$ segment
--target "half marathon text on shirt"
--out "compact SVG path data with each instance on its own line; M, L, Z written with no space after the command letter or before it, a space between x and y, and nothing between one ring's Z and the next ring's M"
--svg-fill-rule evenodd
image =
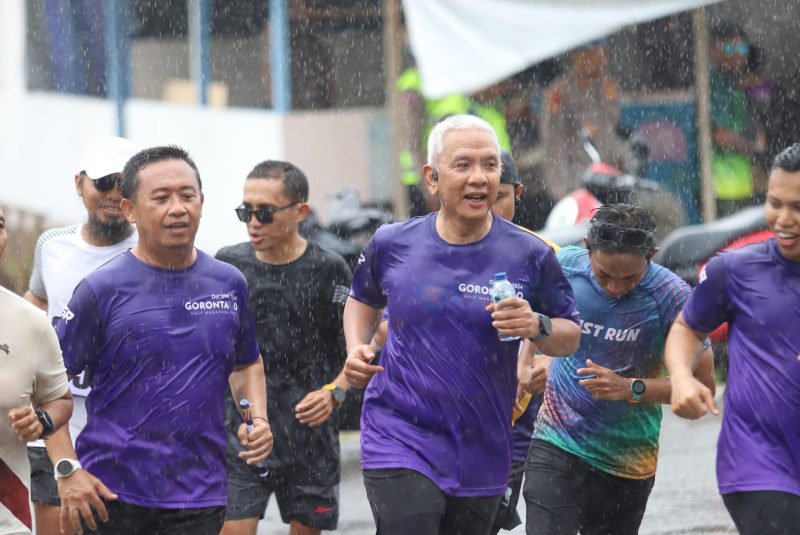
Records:
M183 307L193 315L214 314L233 314L237 312L239 307L236 295L232 293L225 293L221 294L213 294L207 297L186 301Z

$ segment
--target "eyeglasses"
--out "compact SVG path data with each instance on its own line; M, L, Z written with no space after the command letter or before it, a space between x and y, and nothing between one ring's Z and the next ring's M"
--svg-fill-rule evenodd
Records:
M600 245L608 245L649 251L654 246L654 231L635 228L621 228L619 225L592 220L590 230L590 241Z
M96 190L100 192L108 192L114 189L120 182L120 176L118 173L114 173L101 177L97 179L93 179L89 177L93 184ZM85 172L82 173L88 177Z
M289 208L300 203L300 201L296 201L281 207L263 206L255 210L245 205L243 205L235 209L236 214L240 222L249 223L254 214L259 223L268 224L272 223L274 214L278 212Z
M731 56L738 55L746 56L749 52L749 45L745 42L740 41L733 43L723 43L721 49L723 54L727 56Z

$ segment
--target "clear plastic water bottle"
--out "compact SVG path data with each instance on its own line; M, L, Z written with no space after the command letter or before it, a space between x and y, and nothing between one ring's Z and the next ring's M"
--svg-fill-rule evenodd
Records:
M508 281L506 272L499 272L494 274L494 281L491 290L492 299L494 303L497 303L503 299L508 297L512 297L516 296L516 291L512 284ZM499 339L502 341L510 341L519 340L520 336L507 336L499 335Z

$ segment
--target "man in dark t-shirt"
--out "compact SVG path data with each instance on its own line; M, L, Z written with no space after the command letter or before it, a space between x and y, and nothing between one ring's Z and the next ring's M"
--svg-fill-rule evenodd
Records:
M250 289L250 303L256 322L259 345L265 357L271 424L276 433L274 452L267 462L269 474L262 479L255 468L244 463L237 457L241 447L234 431L242 421L231 398L227 409L229 498L224 534L255 534L259 518L263 518L270 495L275 492L283 522L290 524L292 534L313 534L336 528L338 516L338 488L340 477L340 456L337 424L332 412L344 401L348 385L339 372L345 356L341 325L343 306L349 292L350 270L340 256L302 238L297 229L309 212L307 179L301 170L288 162L266 161L257 165L249 174L245 184L243 205L236 210L239 219L247 224L250 241L221 249L216 258L236 266L246 277Z

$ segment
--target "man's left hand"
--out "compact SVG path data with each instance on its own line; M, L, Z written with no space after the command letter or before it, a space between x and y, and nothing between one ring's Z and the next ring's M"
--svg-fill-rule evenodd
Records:
M599 365L587 358L585 368L580 368L575 371L580 375L593 375L596 377L579 380L579 384L588 390L594 399L613 400L627 400L630 396L630 379L625 378L620 376L610 369Z
M239 457L246 460L247 464L254 464L266 459L273 447L273 438L269 424L264 420L256 417L253 421L253 430L248 433L246 424L242 423L239 428L237 435L241 443L248 450L239 453Z
M533 312L528 301L519 297L508 297L496 303L489 304L486 309L492 316L492 324L502 336L518 336L522 338L536 338L540 333L540 320L539 315Z
M16 434L19 441L25 443L36 440L40 437L44 429L33 409L29 406L27 407L11 409L8 414L9 421Z
M304 424L314 427L323 424L330 416L333 412L334 408L334 403L331 391L323 389L319 389L308 393L295 407L295 415L297 420Z

